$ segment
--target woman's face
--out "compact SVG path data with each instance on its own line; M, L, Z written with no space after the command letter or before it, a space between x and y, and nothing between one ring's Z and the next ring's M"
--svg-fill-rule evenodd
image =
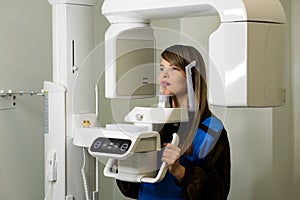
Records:
M162 60L160 66L160 71L158 77L158 81L160 85L160 94L169 95L174 95L178 98L179 98L186 95L187 93L187 88L186 77L185 73L180 67L172 65L167 61L163 59Z

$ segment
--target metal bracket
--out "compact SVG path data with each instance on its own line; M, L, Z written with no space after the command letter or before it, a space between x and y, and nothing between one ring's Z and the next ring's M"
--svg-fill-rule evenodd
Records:
M4 95L6 96L0 96L0 110L15 109L16 107L16 96Z
M26 95L34 96L35 95L40 96L44 96L44 92L42 89L41 92L26 92L22 91L18 92L14 92L10 89L6 91L4 90L0 90L0 110L12 109L16 108L16 97L17 95L21 96Z

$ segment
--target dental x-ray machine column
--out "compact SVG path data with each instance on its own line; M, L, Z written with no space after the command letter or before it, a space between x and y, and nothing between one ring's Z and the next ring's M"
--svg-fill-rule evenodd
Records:
M106 64L111 64L107 71L106 81L112 88L108 87L106 93L107 97L112 98L119 97L116 91L117 79L115 73L122 68L122 63L115 63L118 47L118 39L128 39L149 40L149 32L142 30L147 27L152 19L216 14L220 15L221 25L212 35L211 33L209 55L216 68L215 72L208 68L209 74L210 102L216 105L245 107L276 106L284 104L285 90L282 62L284 58L281 52L283 48L283 38L285 18L283 10L278 0L230 0L226 1L212 0L105 0L101 11L107 18L111 24L106 34ZM97 200L97 190L95 166L95 161L87 154L85 147L89 147L89 152L97 158L104 154L94 152L91 146L99 138L98 145L110 135L113 130L90 128L76 122L92 116L88 121L93 125L96 119L95 84L91 78L94 74L93 70L84 70L81 84L74 87L76 74L82 69L80 65L94 47L93 34L93 7L98 0L48 0L52 6L53 20L53 82L44 82L46 106L46 117L48 121L45 127L45 193L48 199L63 200L91 199ZM157 134L148 130L139 130L131 132L132 138L120 134L122 141L141 141L143 137L155 144L152 139L157 138ZM223 88L213 84L221 80ZM73 99L74 92L80 93L79 98ZM86 141L82 143L75 135L79 135L81 139ZM149 76L148 71L144 71L145 77ZM118 178L116 174L108 173L113 177ZM123 82L125 86L133 84ZM225 98L218 95L225 93ZM136 138L135 132L141 137ZM130 121L143 120L139 118ZM133 118L137 116L133 111ZM142 35L137 34L141 30Z
M81 98L73 99L74 89L77 74L80 70L81 64L94 47L94 6L98 0L48 0L52 6L53 68L52 72L53 82L45 82L44 85L46 105L45 109L47 122L45 129L45 193L46 199L59 200L81 200L86 199L86 188L89 187L89 193L95 192L96 196L94 166L95 160L89 156L89 154L84 155L83 148L73 145L72 121L74 113L95 113L96 108L95 99L95 86L93 82L89 81L94 73L92 69L83 71L84 80L75 91L80 93ZM87 165L83 166L84 162Z

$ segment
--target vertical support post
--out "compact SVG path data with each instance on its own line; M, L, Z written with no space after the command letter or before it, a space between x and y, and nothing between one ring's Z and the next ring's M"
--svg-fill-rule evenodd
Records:
M81 199L86 199L85 195L83 179L81 171L84 161L81 147L78 147L73 144L73 115L77 113L95 113L95 97L89 94L94 94L94 83L91 77L93 66L92 69L83 69L82 65L94 46L94 32L93 28L94 6L98 0L48 0L52 6L53 42L53 83L45 83L45 87L48 85L66 88L62 94L52 93L49 89L49 135L45 134L45 159L47 159L46 153L52 151L56 151L57 160L58 178L53 184L52 199L59 200L64 200L68 198ZM88 184L92 190L95 184L91 177ZM76 84L79 72L82 78L80 84ZM47 181L45 178L45 190L47 190ZM94 162L90 157L89 161ZM77 100L78 95L82 95ZM89 165L94 166L93 162Z

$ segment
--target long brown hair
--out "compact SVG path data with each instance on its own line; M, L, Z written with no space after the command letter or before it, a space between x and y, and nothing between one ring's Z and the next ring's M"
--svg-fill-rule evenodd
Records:
M173 65L179 67L185 72L185 67L193 61L196 61L196 66L192 68L192 77L194 93L195 104L194 113L190 113L189 115L192 119L188 120L190 121L189 126L190 128L182 144L181 148L185 153L192 154L192 142L197 129L201 120L202 119L211 114L208 104L207 95L206 73L205 64L202 56L198 50L191 46L179 45L174 45L166 49L161 53L161 57L168 62ZM171 97L173 98L171 102L176 102L176 97ZM178 105L173 105L171 106L175 107Z

